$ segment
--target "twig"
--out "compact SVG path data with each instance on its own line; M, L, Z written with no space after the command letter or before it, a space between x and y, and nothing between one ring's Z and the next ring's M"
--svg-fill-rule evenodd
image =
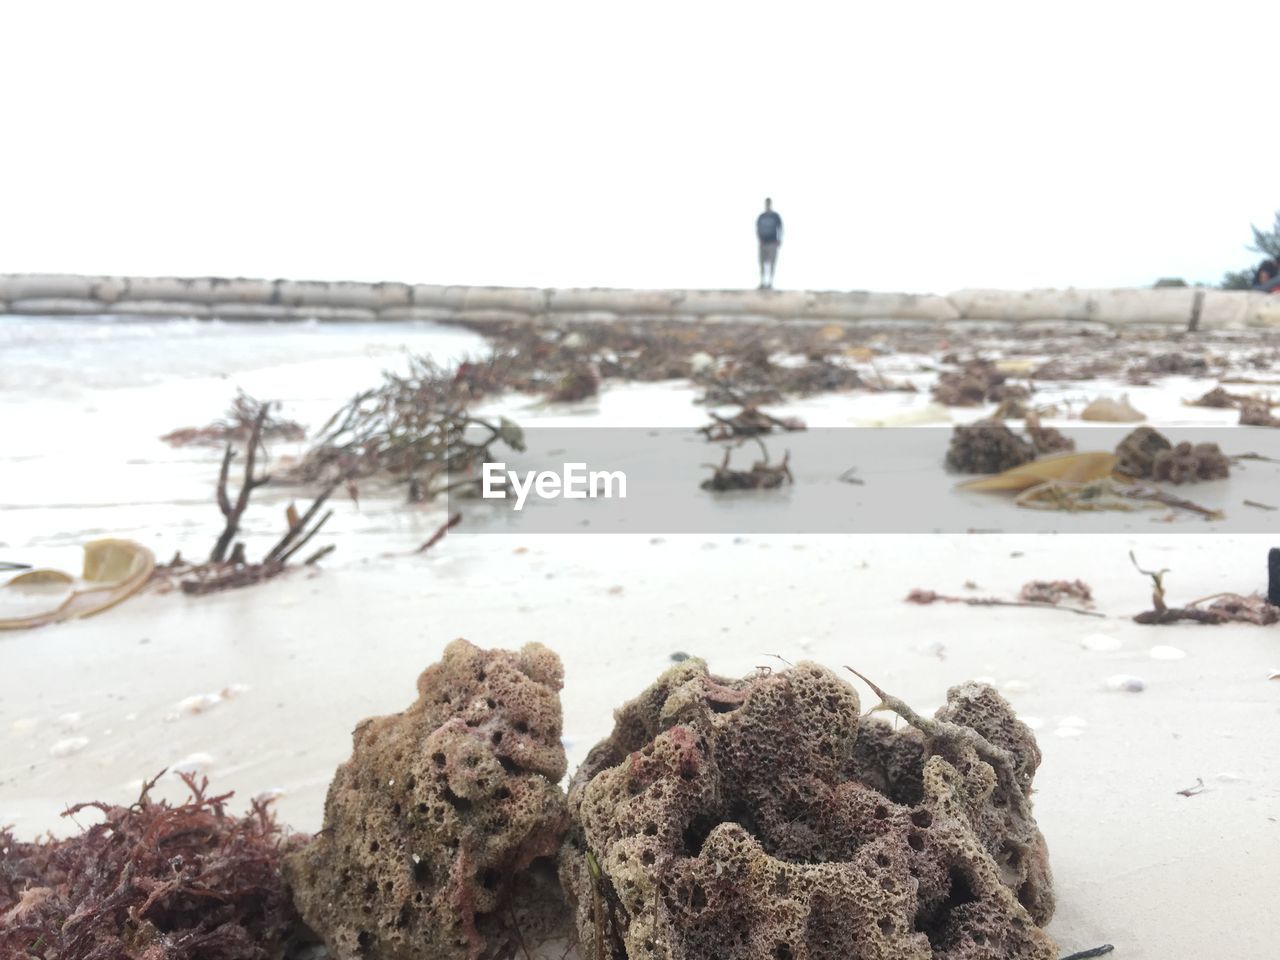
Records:
M1202 778L1197 778L1196 784L1175 792L1182 797L1193 797L1205 791L1205 785Z
M269 481L269 476L254 477L255 462L258 449L261 444L261 433L269 412L269 404L262 404L254 420L251 435L247 446L244 478L234 506L230 502L227 490L227 483L230 463L235 454L229 443L221 465L216 495L220 510L226 519L224 530L217 540L210 556L210 563L221 563L226 557L227 551L238 532L240 522L253 490Z
M901 699L888 694L865 676L846 664L845 669L852 673L868 685L881 701L871 712L889 709L927 736L959 742L972 748L979 757L990 765L999 777L1006 780L1007 789L1020 811L1025 811L1028 801L1017 776L1015 759L1007 750L993 744L971 727L923 717Z
M1101 957L1114 951L1114 946L1110 944L1105 944L1097 947L1081 951L1062 957L1061 960L1091 960L1091 958Z
M435 532L435 533L414 552L419 553L424 553L444 538L448 530L455 526L461 521L462 515L458 512L449 517Z
M1280 508L1253 500L1245 499L1243 502L1244 505L1268 511L1275 511Z
M328 544L315 552L304 561L304 565L310 566L315 564L337 548L335 544Z
M336 488L348 478L343 477L333 481L324 488L305 513L295 522L291 520L287 531L265 557L264 562L279 560L283 562L314 535L332 513L332 510L313 527L296 546L291 546L296 538L305 532L314 517Z

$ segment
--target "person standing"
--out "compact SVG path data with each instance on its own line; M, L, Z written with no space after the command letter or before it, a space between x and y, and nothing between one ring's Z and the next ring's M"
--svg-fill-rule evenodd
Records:
M772 289L777 257L782 238L783 226L781 217L772 208L771 197L764 200L765 210L757 218L756 229L759 245L760 289Z

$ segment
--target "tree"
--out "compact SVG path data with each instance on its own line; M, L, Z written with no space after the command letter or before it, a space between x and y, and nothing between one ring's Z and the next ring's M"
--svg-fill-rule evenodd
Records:
M1280 260L1280 211L1276 211L1273 225L1269 231L1265 231L1251 224L1254 242L1247 249L1262 254L1265 258ZM1220 285L1222 289L1237 290L1246 290L1252 288L1255 268L1249 267L1242 270L1225 272Z

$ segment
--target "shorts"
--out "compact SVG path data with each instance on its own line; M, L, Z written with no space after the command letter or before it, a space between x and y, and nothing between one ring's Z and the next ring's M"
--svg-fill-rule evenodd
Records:
M761 265L773 266L776 262L778 251L780 244L777 242L761 242L759 245L759 260Z

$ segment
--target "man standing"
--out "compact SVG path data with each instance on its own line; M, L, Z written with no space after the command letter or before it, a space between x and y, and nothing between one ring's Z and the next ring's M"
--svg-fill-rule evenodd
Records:
M757 218L756 227L759 244L760 289L772 289L778 251L781 244L783 226L781 217L772 208L771 198L765 198L765 211Z

